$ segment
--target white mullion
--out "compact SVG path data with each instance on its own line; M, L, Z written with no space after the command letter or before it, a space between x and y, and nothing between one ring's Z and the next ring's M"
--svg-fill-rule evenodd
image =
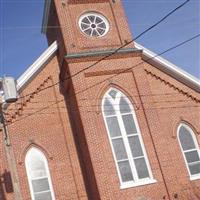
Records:
M128 134L127 136L128 138L140 135L137 133L131 133L133 134Z
M110 138L113 140L118 139L123 139L122 136L115 136Z
M128 158L126 159L117 160L117 163L121 162L128 161Z
M199 163L200 163L200 161L195 161L187 164L189 165L193 165Z
M47 178L48 180L48 176L42 176L44 177L32 178L30 179L32 180L39 180Z
M96 26L96 20L97 16L95 14L94 22L93 22Z
M147 168L150 180L151 179L153 179L153 176L150 165L147 155L147 154L144 144L140 129L139 125L135 111L133 112L132 110L132 114L133 120L135 124L137 133L139 133L136 135L138 135L140 143L144 157L144 158Z
M106 118L117 117L116 114L112 114L114 115L107 115ZM107 111L106 109L105 111Z
M188 164L188 165L193 163L196 162L200 162L200 158L199 153L197 149L191 149L193 150L189 150L183 151L186 161ZM188 162L186 157L186 153L191 152L193 152L196 151L198 155L199 159L199 161L195 161L190 163Z
M34 195L36 194L40 194L50 192L51 194L51 190L49 190L51 189L39 192L35 192Z
M119 109L119 99L121 99L116 97L119 96L119 92L118 94L117 92L115 100L112 99L112 104L116 113L116 115L119 126L121 133L122 139L124 146L127 156L127 160L130 166L132 174L133 180L134 182L135 180L135 179L134 175L132 171L132 165L130 161L130 156L127 150L127 146L124 135L124 127L121 125L123 124L122 120L120 116L121 115ZM118 165L118 162L117 163Z
M102 21L96 24L97 25L104 23L104 21Z
M91 25L93 23L88 16L86 17L90 23Z
M150 165L147 155L143 140L140 130L136 115L136 113L135 113L133 108L132 110L132 104L131 106L129 102L128 104L130 105L131 109L131 113L128 113L132 115L134 123L135 123L137 134L134 134L138 136L141 147L142 148L143 156L144 159L146 164L150 180L151 179L153 179L153 176ZM139 179L136 168L135 164L134 162L134 166L136 173L136 177L137 175L138 180L142 180L143 179ZM127 100L125 101L129 101L125 95L124 98ZM130 144L129 147L130 149ZM132 156L132 151L131 154ZM143 178L146 179L148 178ZM131 149L130 150L131 152Z
M90 23L81 22L81 24L83 24L89 26L90 26Z
M133 119L137 121L135 121L137 131L140 133L138 135L140 143L142 149L143 155L147 168L150 180L151 179L153 179L153 175L151 170L149 161L147 155L143 140L142 136L140 132L139 126L137 120L138 119Z
M146 159L145 158L144 154L143 156L141 156L133 157L134 160L142 158Z
M121 93L119 98L116 98L117 100L116 104L117 108L116 110L117 116L119 123L120 128L124 143L128 158L132 173L132 174L134 181L135 182L139 181L138 180L137 172L135 166L133 159L133 158L130 147L128 140L128 139L124 125L124 124L121 113L120 112L120 108L119 104L121 95ZM117 96L119 94L118 92Z
M198 151L195 147L195 149L183 150L184 153L195 151L199 152Z
M88 28L82 29L84 32L92 28L90 27L86 27Z
M104 121L107 131L107 135L108 135L111 148L112 152L116 167L118 175L120 182L121 186L123 183L119 167L116 156L112 142L112 140L109 128L108 129L108 125L106 119L107 117L104 112L104 104L102 104L103 107L102 108L104 117ZM111 98L107 95L105 98L105 99L107 98ZM113 102L113 99L110 99L110 101ZM111 103L112 105L113 106L114 106L113 103ZM115 115L114 115L114 116L118 117ZM121 132L121 129L120 130Z

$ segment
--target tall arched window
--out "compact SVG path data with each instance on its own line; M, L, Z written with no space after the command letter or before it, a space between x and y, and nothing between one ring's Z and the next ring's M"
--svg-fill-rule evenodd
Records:
M155 182L153 179L149 163L146 155L144 146L136 117L133 107L127 97L123 93L116 89L112 88L104 95L102 103L102 108L104 119L106 126L110 142L118 173L122 189L130 186L139 185Z
M190 178L193 179L200 178L200 154L198 145L195 134L194 133L191 128L187 125L182 123L178 128L178 136L180 145L188 171L190 175Z
M29 183L31 194L32 200L55 200L49 171L48 166L47 160L45 156L39 149L35 148L31 148L27 153L25 160L26 169Z

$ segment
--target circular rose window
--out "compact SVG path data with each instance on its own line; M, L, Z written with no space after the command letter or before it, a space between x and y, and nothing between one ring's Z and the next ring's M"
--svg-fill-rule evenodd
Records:
M83 15L82 15L79 20L79 26L82 32L86 35L92 37L101 37L105 35L108 32L109 28L109 24L107 19L103 16L99 14L95 13L87 13Z

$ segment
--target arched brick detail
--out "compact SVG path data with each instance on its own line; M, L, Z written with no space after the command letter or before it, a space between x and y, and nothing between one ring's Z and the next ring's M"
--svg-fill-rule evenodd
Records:
M45 149L47 148L45 148L41 145L34 142L31 142L31 143L24 147L20 155L19 156L18 163L19 165L23 165L25 161L25 157L27 153L30 149L34 147L35 148L39 149L42 153L43 152L48 161L53 159L53 156Z

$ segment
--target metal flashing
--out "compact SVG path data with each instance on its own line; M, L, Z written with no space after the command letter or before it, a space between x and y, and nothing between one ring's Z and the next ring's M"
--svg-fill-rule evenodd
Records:
M121 49L117 51L116 50L116 49L107 50L101 51L96 51L88 52L76 53L65 55L65 58L71 59L74 58L82 58L92 56L92 57L97 56L105 56L111 54L115 54L116 51L116 54L131 53L136 52L140 52L138 53L142 52L142 50L135 48L127 48L125 49Z

